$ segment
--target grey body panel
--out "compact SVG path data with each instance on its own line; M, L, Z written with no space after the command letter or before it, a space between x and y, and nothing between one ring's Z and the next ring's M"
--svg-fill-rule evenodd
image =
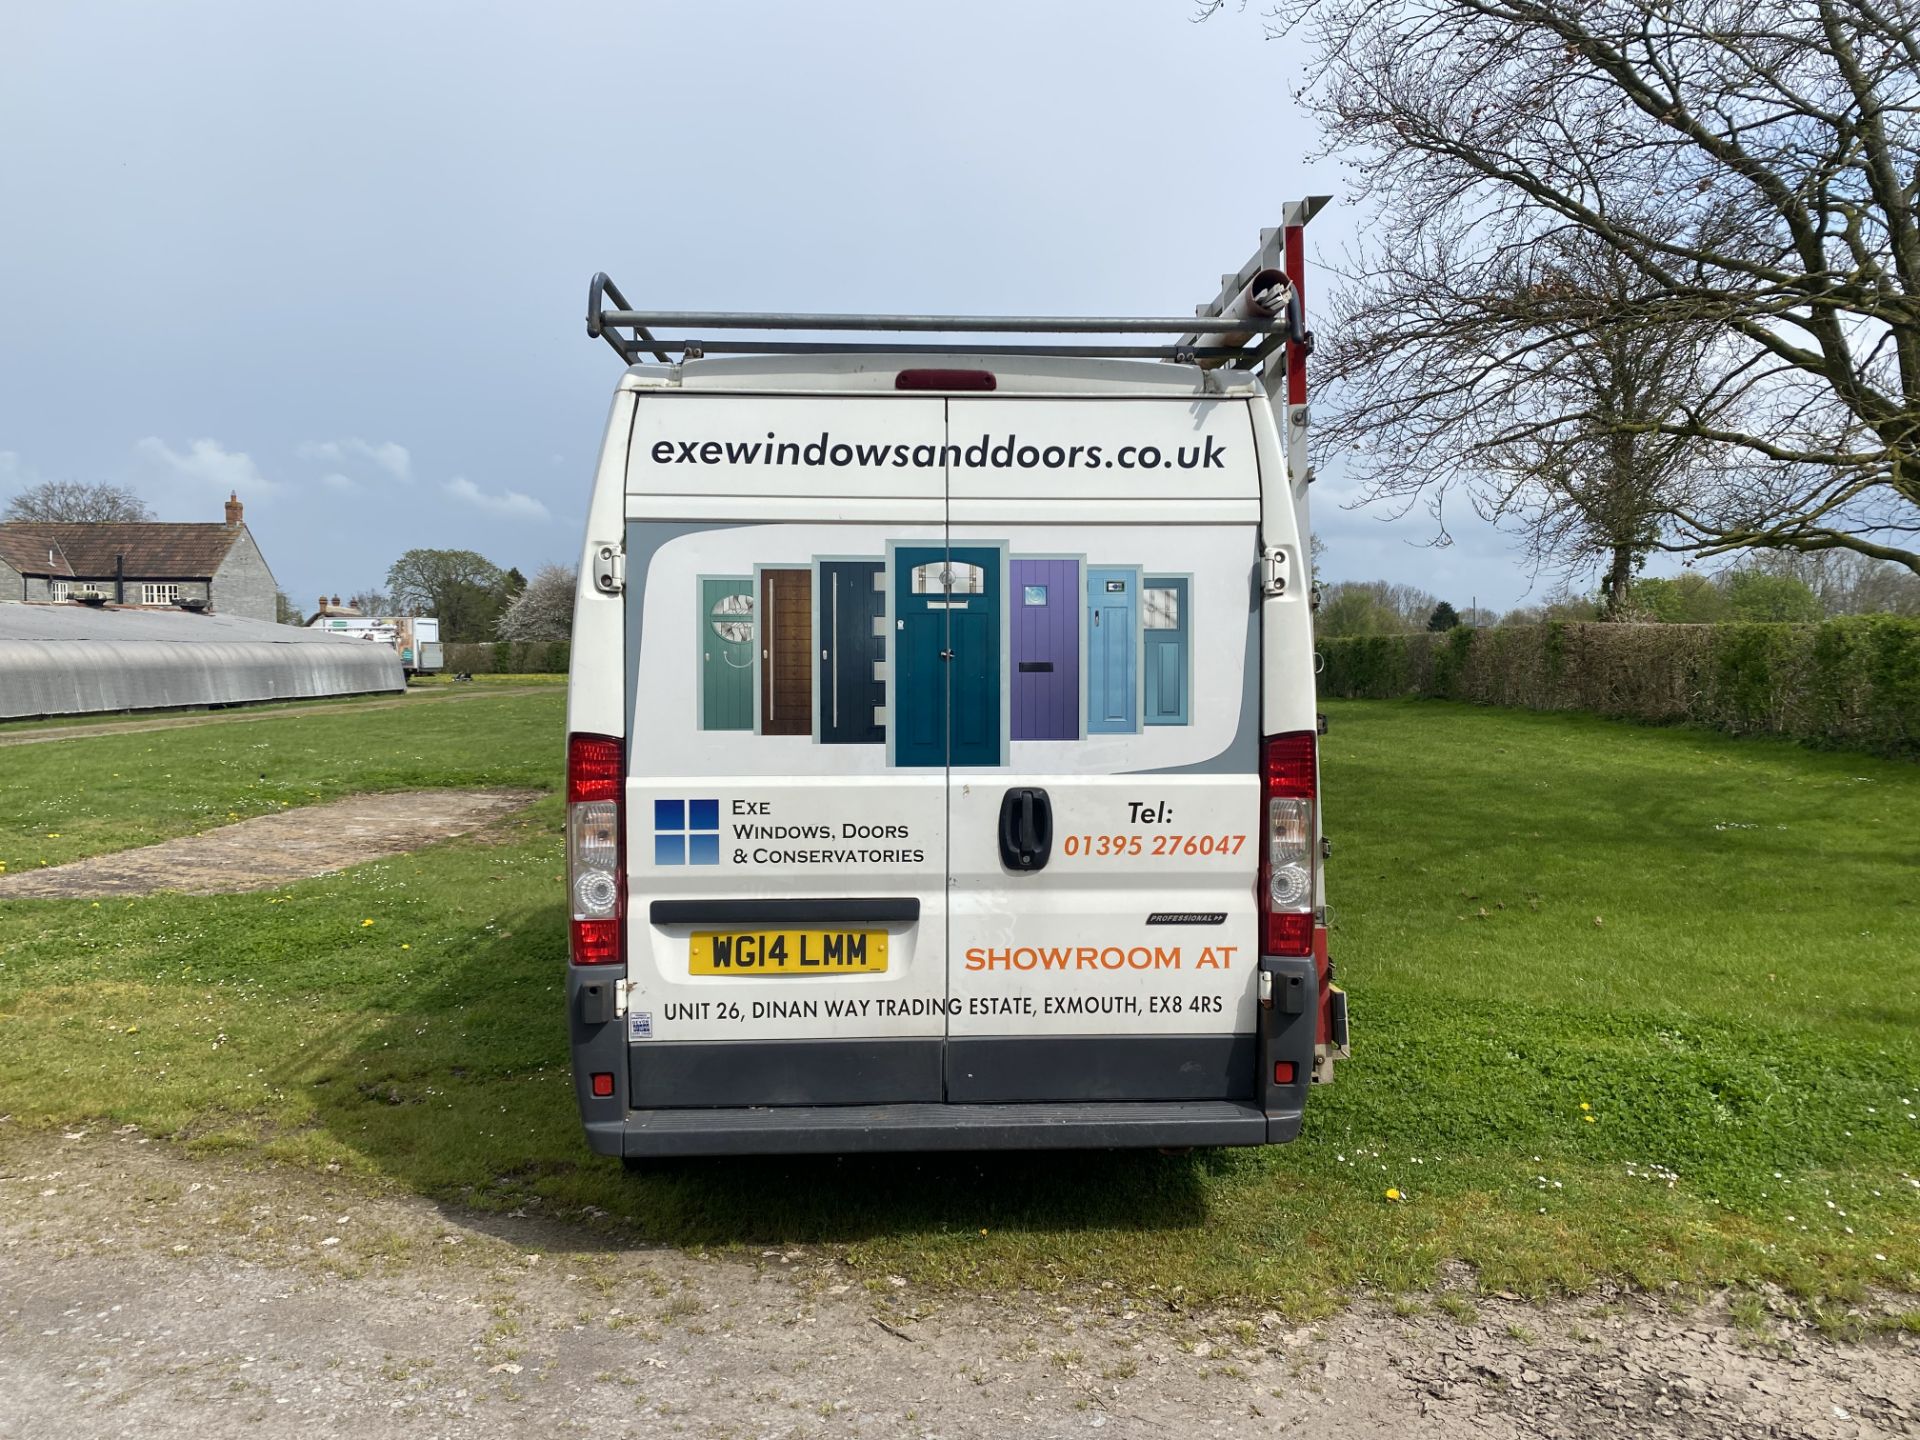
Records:
M1108 1101L1251 1100L1255 1091L1258 1039L1250 1033L1237 1035L1067 1036L958 1038L947 1041L947 1099L961 1103L998 1103Z
M941 1039L891 1039L637 1043L630 1050L630 1094L635 1104L652 1109L745 1106L829 1106L901 1103L937 1103L942 1099Z

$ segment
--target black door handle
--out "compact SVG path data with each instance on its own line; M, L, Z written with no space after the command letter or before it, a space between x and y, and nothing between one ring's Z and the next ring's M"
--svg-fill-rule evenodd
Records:
M1050 799L1043 788L1013 788L1004 793L999 820L999 840L1003 862L1008 869L1017 872L1032 872L1044 868L1050 858L1053 830Z

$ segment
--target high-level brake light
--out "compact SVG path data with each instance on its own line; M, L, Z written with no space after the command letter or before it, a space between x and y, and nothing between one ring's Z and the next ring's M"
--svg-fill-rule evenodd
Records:
M1312 953L1316 850L1313 839L1316 792L1316 736L1310 729L1265 738L1263 750L1264 805L1260 889L1263 917L1262 954L1304 957Z
M989 371L973 369L931 368L909 368L897 372L895 379L895 390L972 391L994 391L997 387L997 376Z
M571 901L570 947L573 963L582 965L617 964L623 959L624 877L621 798L623 758L621 741L612 737L576 733L569 737L567 772L568 828L568 878Z

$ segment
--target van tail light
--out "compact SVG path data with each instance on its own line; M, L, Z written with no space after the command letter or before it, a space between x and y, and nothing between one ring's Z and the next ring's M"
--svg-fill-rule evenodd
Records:
M1314 841L1317 782L1315 733L1310 730L1266 737L1263 747L1263 822L1261 833L1260 899L1262 914L1262 954L1283 956L1309 956L1313 948L1316 847Z
M624 904L623 748L620 739L590 734L569 735L567 765L567 844L571 959L576 965L620 964L624 956Z

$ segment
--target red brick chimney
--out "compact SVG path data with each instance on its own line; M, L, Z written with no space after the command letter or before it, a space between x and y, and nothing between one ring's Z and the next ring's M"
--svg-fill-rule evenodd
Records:
M230 526L236 526L242 523L243 515L243 504L237 499L237 491L231 491L229 500L225 503L225 522Z

